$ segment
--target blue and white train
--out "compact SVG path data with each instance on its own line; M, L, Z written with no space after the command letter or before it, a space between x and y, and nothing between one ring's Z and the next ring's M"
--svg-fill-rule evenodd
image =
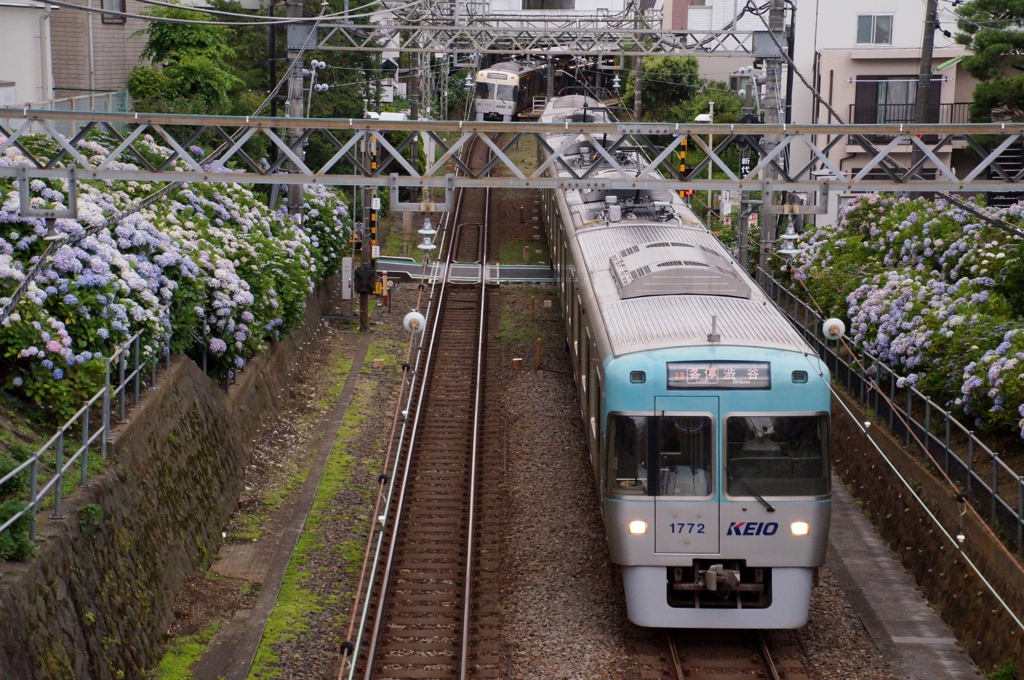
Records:
M557 277L567 336L612 562L621 566L629 618L641 627L793 629L806 623L813 579L826 554L831 498L829 457L830 399L828 368L675 192L598 190L547 190L541 205ZM598 101L577 95L552 99L540 122L609 121ZM581 135L570 149L582 169L599 157ZM631 171L642 171L647 162L635 151L616 151L618 162ZM546 139L555 150L578 133L566 130ZM591 173L591 179L617 175L610 167ZM596 140L610 150L618 137ZM550 172L570 177L561 165Z

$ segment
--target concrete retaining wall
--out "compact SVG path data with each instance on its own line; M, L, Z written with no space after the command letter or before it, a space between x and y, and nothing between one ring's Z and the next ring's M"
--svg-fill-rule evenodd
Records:
M260 436L287 394L302 346L323 328L320 316L328 301L325 285L309 298L304 324L250 365L227 395L190 360L177 357L160 377L158 389L150 392L117 434L111 469L65 501L65 518L57 521L40 514L37 555L22 563L0 564L0 679L54 678L101 679L139 678L158 660L172 616L173 601L188 575L206 567L221 542L221 531L241 491L252 442ZM80 526L78 509L89 503L101 504L104 516L98 527Z
M976 663L985 670L1014 659L1024 669L1024 637L1018 627L951 543L941 533L837 401L833 401L833 463L836 470L928 599L954 631ZM1018 616L1024 615L1024 569L978 515L969 510L963 519L964 551ZM926 469L918 459L908 454L897 441L876 425L870 428L870 434L952 535L957 534L960 507L950 486ZM856 418L862 422L868 418L853 401L843 399Z

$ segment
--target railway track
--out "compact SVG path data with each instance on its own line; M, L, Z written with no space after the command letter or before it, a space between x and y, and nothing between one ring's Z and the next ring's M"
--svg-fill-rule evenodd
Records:
M637 643L634 652L636 660L635 677L639 680L750 680L759 678L771 680L809 680L810 675L804 662L806 657L795 631L677 630L665 632L665 640L663 644L647 641Z
M471 286L442 282L435 313L428 321L429 346L416 383L420 386L403 464L393 472L400 482L394 516L384 531L385 559L371 591L372 627L358 656L358 678L483 678L500 676L499 536L501 475L498 426L484 415L489 361L494 361L494 352L487 342L490 329L497 327L497 316L487 305L487 291L482 281ZM488 190L465 190L459 198L446 261L481 262L487 246ZM480 168L487 160L487 146L479 144L469 151L469 162Z

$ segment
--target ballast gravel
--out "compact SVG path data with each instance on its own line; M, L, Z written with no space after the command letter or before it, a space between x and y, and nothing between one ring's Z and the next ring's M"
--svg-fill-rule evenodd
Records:
M509 507L505 538L506 575L504 643L508 659L507 680L635 678L636 667L630 651L639 643L658 644L665 638L662 631L639 628L628 621L619 569L610 562L586 440L553 287L506 286L502 291L505 444L508 463L506 484ZM812 596L810 622L797 632L811 677L823 680L896 680L830 570L825 566ZM533 370L536 338L541 338L543 351L542 370ZM524 369L513 369L512 358L523 358ZM535 297L536 320L531 320L531 297ZM550 309L543 308L545 298L553 301Z

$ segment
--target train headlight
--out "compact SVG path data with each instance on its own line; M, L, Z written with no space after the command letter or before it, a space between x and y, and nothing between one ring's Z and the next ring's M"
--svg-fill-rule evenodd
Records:
M647 531L647 522L642 520L634 520L629 523L629 530L631 534L645 534Z
M793 535L798 536L806 536L809 532L809 525L807 522L800 521L791 523L791 531Z

